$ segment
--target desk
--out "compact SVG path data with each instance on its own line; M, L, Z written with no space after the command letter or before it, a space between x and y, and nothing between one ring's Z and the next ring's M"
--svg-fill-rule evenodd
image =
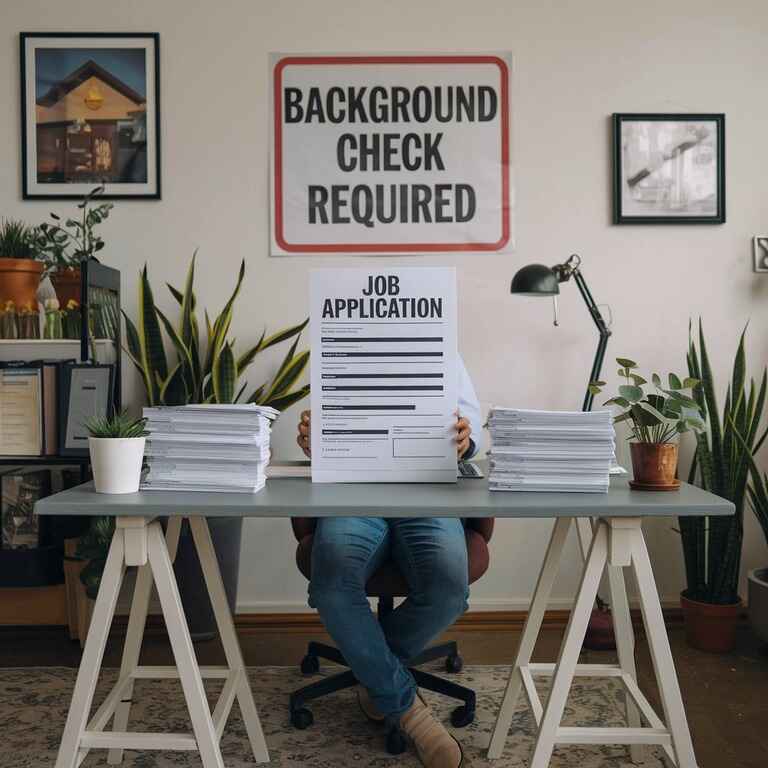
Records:
M218 516L263 517L317 516L555 518L555 525L489 749L489 757L500 756L520 692L525 691L539 727L531 767L547 766L555 744L584 743L661 744L678 768L696 768L695 757L641 525L643 517L733 514L733 505L685 483L678 493L631 492L625 479L613 479L609 494L490 493L482 480L460 479L456 485L380 484L353 485L313 484L306 478L269 479L266 488L254 495L201 493L142 492L123 496L98 495L89 483L39 501L35 510L40 514L115 516L116 525L81 662L55 768L76 768L91 748L109 749L108 762L118 764L124 749L198 750L204 768L223 768L219 742L234 700L238 701L255 760L268 761L268 755L205 518ZM225 651L227 667L199 668L183 612L172 567L182 519L188 517ZM537 665L529 663L568 532L577 518L594 517L593 532L581 536L588 557L557 664ZM563 728L560 724L568 691L575 674L619 677L627 686L628 727L621 728ZM135 733L127 730L134 681L138 678L179 677L193 727L193 734ZM118 682L89 720L93 696L119 591L127 566L139 566ZM664 709L664 722L655 714L637 686L634 664L634 643L621 568L631 566L638 580L642 610ZM577 665L577 660L604 567L608 566L619 657L619 665ZM153 580L156 585L177 667L143 667L138 661ZM203 677L216 677L226 680L220 698L211 713L203 687ZM545 708L538 700L532 680L538 674L552 675L552 689ZM156 517L170 518L165 535ZM641 714L650 727L640 727ZM112 731L104 730L113 719Z

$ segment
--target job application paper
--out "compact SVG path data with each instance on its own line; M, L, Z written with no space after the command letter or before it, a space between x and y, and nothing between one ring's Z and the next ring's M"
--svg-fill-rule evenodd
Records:
M451 268L416 268L314 270L311 275L311 438L313 482L456 482L457 339L455 270Z

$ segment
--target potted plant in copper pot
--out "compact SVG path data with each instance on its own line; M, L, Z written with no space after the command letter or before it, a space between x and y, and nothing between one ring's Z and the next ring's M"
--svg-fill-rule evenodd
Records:
M653 373L651 379L653 391L646 393L645 388L650 386L648 381L637 372L638 365L628 358L617 358L619 376L626 382L618 387L618 395L606 401L604 405L613 405L623 409L615 419L615 423L624 423L629 427L630 446L634 476L629 485L638 490L667 491L679 489L680 484L677 478L678 456L677 436L688 431L701 432L705 427L699 405L692 395L692 391L699 386L699 381L691 376L682 380L674 373L668 374L666 387L659 374ZM592 382L591 391L596 394L600 392L604 382Z
M36 231L19 220L3 220L0 224L0 306L12 301L14 309L18 312L25 309L37 312L37 292L43 270L43 264L37 260Z
M700 321L698 336L698 349L692 334L689 342L688 365L690 375L702 381L694 393L708 427L696 436L697 444L688 479L707 490L732 502L736 508L733 516L679 518L685 564L687 588L681 595L687 640L693 647L714 652L728 651L734 647L736 626L742 606L738 591L743 537L743 516L752 459L765 440L768 430L758 434L768 388L768 375L764 368L759 386L752 378L747 384L744 342L745 332L741 334L722 411L718 407L715 384Z

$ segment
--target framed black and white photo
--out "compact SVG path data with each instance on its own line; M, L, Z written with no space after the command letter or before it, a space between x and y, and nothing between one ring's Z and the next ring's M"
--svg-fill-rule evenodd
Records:
M104 199L159 199L161 195L160 150L159 35L154 33L25 33L20 34L21 88L22 191L24 199L54 199L81 198L97 185L105 185Z
M725 116L721 114L656 114L618 113L613 115L614 167L614 224L719 224L725 222Z

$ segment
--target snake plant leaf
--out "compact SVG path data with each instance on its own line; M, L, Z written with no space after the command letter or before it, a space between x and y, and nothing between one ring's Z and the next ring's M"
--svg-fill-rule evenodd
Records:
M183 304L184 298L184 294L169 283L166 283L167 289L168 287L170 293L180 306Z
M264 350L272 346L288 339L302 332L309 322L309 317L305 321L295 326L283 330L276 333L264 340L261 349Z
M310 389L310 385L306 385L297 390L283 394L265 402L264 405L274 408L279 411L283 411L309 394Z
M626 399L631 403L640 401L644 395L642 388L635 385L621 385L618 389L620 396Z
M677 375L673 373L669 373L668 377L669 387L670 390L679 390L683 388L682 383L680 379Z
M181 331L180 336L186 346L190 345L192 338L192 323L194 278L197 250L195 250L188 269L181 308Z
M703 324L700 319L699 324L699 341L701 372L702 386L707 409L710 415L709 422L711 437L711 451L714 487L708 489L715 493L720 493L723 486L722 449L722 435L716 396L714 389L714 379L704 339Z
M229 342L226 342L214 359L213 363L212 374L213 389L217 403L232 403L234 399L236 379L236 365L232 348Z
M264 383L254 391L248 399L247 402L262 405L264 404L262 400L264 392L267 386L267 383Z
M637 363L629 359L625 358L616 358L616 362L621 366L626 369L632 369L637 367Z
M191 372L192 368L192 361L190 351L186 344L179 335L173 325L160 309L155 307L157 314L182 362Z
M267 393L264 397L265 402L269 402L276 397L285 393L301 375L306 367L309 360L310 352L306 350L295 357L282 372L276 375Z
M243 383L233 401L235 403L241 402L240 401L242 396L247 387L247 382L246 382L244 383Z
M160 395L161 403L167 406L188 404L190 401L190 394L183 376L182 362L177 362L168 376L161 386L160 391Z
M238 372L241 373L252 363L258 353L262 350L262 346L266 333L266 328L262 333L258 342L245 353L238 358L237 365Z
M209 337L209 344L206 361L203 372L205 376L212 371L213 363L221 351L230 328L231 324L234 303L240 291L244 277L245 271L245 261L242 260L236 284L232 294L219 315L214 321L212 339Z
M138 330L141 364L149 371L157 372L163 381L168 375L167 362L159 323L155 310L155 304L145 263L139 284L139 315ZM148 391L148 397L151 406L157 404L159 400L159 389L154 378L148 375L151 385Z

